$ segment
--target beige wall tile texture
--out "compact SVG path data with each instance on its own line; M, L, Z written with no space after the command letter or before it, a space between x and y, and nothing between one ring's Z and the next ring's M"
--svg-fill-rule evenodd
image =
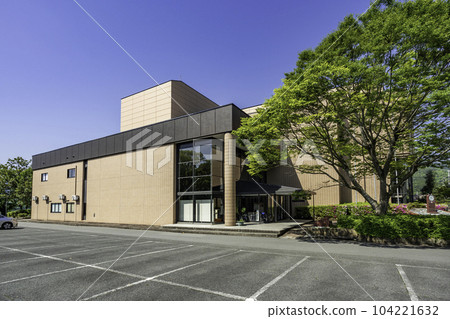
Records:
M184 115L208 109L217 107L218 105L190 87L184 83L179 81L169 81L158 86L148 89L125 98L121 100L121 132L148 125L167 120Z
M31 206L32 215L32 219L39 220L75 221L81 220L82 187L83 179L83 161L71 164L63 165L35 171L33 173L33 177L32 196L36 196L39 198L37 203L32 201L32 208ZM50 213L50 207L52 203L62 203L62 213ZM67 169L76 168L76 178L67 178ZM75 203L74 213L66 213L66 203ZM48 181L44 182L41 182L41 173L48 173ZM80 200L77 202L72 201L72 195L76 195L80 196ZM59 199L59 194L64 194L66 197L66 202ZM47 195L49 199L48 203L42 200L43 195Z
M171 159L169 163L158 169L158 163L166 156L166 147L162 147L154 151L153 175L149 175L146 171L147 152L133 153L133 167L127 167L126 154L110 156L89 161L88 174L87 195L88 199L86 220L92 222L99 222L129 224L161 225L175 223L176 204L174 206L175 194L174 176L175 170L173 158L174 154L174 146L169 144ZM137 170L136 161L138 156L142 156L143 171Z

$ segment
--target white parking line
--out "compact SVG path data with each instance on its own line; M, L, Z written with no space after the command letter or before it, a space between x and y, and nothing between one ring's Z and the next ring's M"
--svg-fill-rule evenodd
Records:
M279 256L290 257L300 257L300 255L298 254L279 253L272 252L268 252L256 250L241 249L242 252L245 252L259 254L263 254Z
M20 281L37 278L40 277L51 275L64 272L70 271L78 269L87 268L88 266L89 265L84 265L82 266L74 267L56 271L54 271L46 273L34 275L29 276L15 279L7 281L1 282L0 281L0 285L7 284Z
M241 252L239 251L235 251L235 252L215 257L205 260L192 264L187 265L170 271L153 276L122 286L99 293L87 298L82 299L82 301L85 301L100 297L111 293L143 283L148 282L160 277L176 272L205 263L232 255Z
M226 293L197 287L181 284L163 280L157 279L153 279L152 281L164 284L180 287L186 288L192 290L213 294L232 299L241 300L246 300L246 298L241 296Z
M188 289L221 296L231 299L240 300L245 300L245 297L207 289L203 288L186 285L163 280L155 279L162 276L207 262L232 255L240 251L238 251L225 255L214 257L210 259L176 269L151 277L147 277L139 275L106 268L98 266L102 264L115 261L113 260L105 261L93 264L88 264L57 258L50 258L56 256L56 255L47 256L24 251L21 252L36 255L41 255L31 259L44 258L55 259L59 261L66 262L72 264L78 265L80 266L30 276L9 280L4 282L0 282L0 285L46 276L86 268L92 268L100 270L107 270L110 272L132 277L142 279L138 282L132 283L125 286L133 286L141 282L153 281L164 284L173 286L182 287ZM174 248L165 250L155 251L125 257L120 260L133 258L166 251L191 247L193 246L191 245ZM17 251L18 249L6 247L0 247L7 250ZM97 296L92 296L83 300L88 300ZM99 295L110 293L110 291L98 294ZM113 290L119 290L124 288L120 287ZM141 244L153 241L139 243Z
M120 247L124 246L129 244L122 244L120 245L116 245L103 247L87 249L82 250L78 250L66 252L50 255L48 256L58 256L74 254L87 252L94 251L103 250ZM37 259L42 259L47 257L39 256L37 257L33 257L14 260L2 262L0 262L0 265L5 264L24 261L32 260ZM153 241L144 241L146 242L141 242L134 245L138 245L150 243L156 243Z
M311 256L305 256L304 258L282 273L264 286L256 292L250 297L246 300L252 301L257 300L257 298L269 288L285 276L299 265L308 259Z
M48 245L42 246L34 247L26 248L30 250L31 250L47 248L54 247L61 247L61 245L57 244L51 244L53 245ZM4 251L6 252L2 252L2 254L5 253L18 253L14 251Z
M429 266L425 266L411 265L399 264L399 266L403 267L418 268L431 269L435 270L439 270L450 271L450 268L433 267Z
M40 257L54 260L68 263L81 266L80 268L88 267L98 269L105 270L107 269L96 265L116 261L117 259L105 261L94 264L88 264L62 259L57 257L39 254L25 251L20 252L26 253ZM12 282L20 281L53 274L65 271L79 269L80 267L74 267L76 268L71 268L64 270L60 270L37 275L29 276L15 279L10 281L0 282L0 286L1 285ZM156 251L146 253L146 255L154 254L164 252L191 247L193 245L187 245L189 246L184 246L167 249ZM110 269L108 271L122 274L126 274L130 276L135 277L142 278L142 276L131 274L124 273ZM0 246L7 249L21 251L17 249ZM140 254L135 257L143 256ZM132 255L127 258L133 257Z
M402 267L402 265L398 264L396 264L397 269L405 285L411 300L412 301L419 301L419 299L415 292L414 291L410 282L407 276Z

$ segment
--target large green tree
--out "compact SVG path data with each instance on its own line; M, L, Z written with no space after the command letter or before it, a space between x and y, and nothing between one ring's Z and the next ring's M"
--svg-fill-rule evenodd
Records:
M23 159L21 156L13 159L9 159L6 164L0 164L0 197L1 209L3 210L6 202L9 208L13 208L18 206L24 208L29 208L31 204L32 186L32 169L30 166L31 161Z
M428 170L425 177L425 184L423 188L422 186L421 193L425 195L429 194L433 194L432 193L435 187L435 178L432 170Z
M367 12L359 17L349 15L339 24L338 29L327 36L315 49L301 52L295 70L287 74L281 85L253 118L244 119L240 128L234 132L239 138L250 140L248 158L251 173L257 174L279 163L280 151L269 139L285 139L289 141L288 151L290 155L306 154L317 160L316 165L291 164L300 172L328 175L334 182L359 192L379 214L386 214L390 199L399 185L403 185L419 168L448 163L449 151L449 113L450 92L449 88L450 36L449 1L439 0L393 1L375 1ZM379 199L375 199L366 192L362 184L363 177L374 174L380 182Z

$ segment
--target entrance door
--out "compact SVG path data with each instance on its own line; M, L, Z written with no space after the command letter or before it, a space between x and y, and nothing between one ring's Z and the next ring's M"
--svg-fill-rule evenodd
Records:
M196 211L197 221L202 222L211 222L211 199L196 199Z
M188 221L193 222L194 210L193 200L191 199L189 200L180 200L179 211L179 221Z

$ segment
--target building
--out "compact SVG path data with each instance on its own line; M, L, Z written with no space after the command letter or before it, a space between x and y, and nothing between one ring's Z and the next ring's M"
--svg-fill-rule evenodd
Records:
M341 186L329 184L325 176L300 174L286 166L280 166L270 171L263 177L256 180L249 175L244 164L245 150L238 145L230 132L239 127L241 118L251 116L258 106L242 109L232 104L220 106L181 81L169 81L121 99L121 130L117 134L39 154L33 156L32 220L78 221L129 224L162 225L180 222L224 223L235 226L237 212L241 213L244 209L251 220L258 220L263 217L275 221L295 215L295 206L311 204L311 202L293 201L292 193L300 189L313 189L316 193L314 200L316 205L349 202L356 200L351 191ZM376 191L376 183L369 178L368 190Z

